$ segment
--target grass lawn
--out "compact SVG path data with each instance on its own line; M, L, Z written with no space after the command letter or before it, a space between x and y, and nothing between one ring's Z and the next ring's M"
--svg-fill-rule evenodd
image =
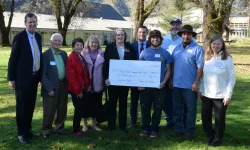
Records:
M63 135L58 135L54 134L48 139L43 139L41 136L28 145L23 145L18 142L16 133L15 112L15 102L14 91L8 87L6 76L7 76L7 66L10 50L10 48L0 48L0 129L0 149L35 149L33 150L41 149L90 149L92 146L94 149L107 150L116 150L120 149L125 150L160 150L164 149L177 150L175 149L184 150L188 149L197 150L219 149L226 150L231 150L240 149L245 150L250 149L250 88L250 75L249 66L245 65L236 66L237 80L231 104L228 106L226 129L223 145L218 148L208 147L206 141L205 135L202 130L202 125L200 111L201 102L198 99L197 130L195 139L191 141L185 141L180 138L173 138L169 136L170 132L162 127L165 124L164 115L162 115L161 128L160 126L159 136L155 138L143 137L139 136L141 124L139 122L139 128L135 129L129 129L129 133L127 134L120 132L118 128L115 132L115 135L109 136L106 131L107 127L106 123L101 125L104 131L100 132L94 131L91 130L85 133L83 137L76 137L71 134ZM250 46L246 44L239 44L233 43L228 47L234 59L235 63L239 63L250 64ZM40 135L42 124L42 99L40 96L40 89L37 97L37 101L33 119L33 129L34 133ZM66 123L66 128L70 133L72 130L73 107L70 95L69 97L67 118ZM70 48L66 48L68 52L72 49ZM128 107L130 101L128 99ZM127 122L129 123L129 116Z

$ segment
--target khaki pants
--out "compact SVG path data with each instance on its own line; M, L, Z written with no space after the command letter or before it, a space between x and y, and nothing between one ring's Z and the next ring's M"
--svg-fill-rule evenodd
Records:
M60 133L64 132L64 123L66 118L67 112L68 93L67 89L63 83L61 82L59 82L59 87L58 92L55 96L45 97L43 99L43 119L42 130L43 134L49 134L51 133L53 120L54 120L55 126L55 131L59 133L62 132Z

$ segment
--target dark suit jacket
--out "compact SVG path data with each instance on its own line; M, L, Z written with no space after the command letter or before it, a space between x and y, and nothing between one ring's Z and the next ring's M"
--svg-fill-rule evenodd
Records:
M120 58L117 50L116 43L111 43L106 46L106 49L104 55L104 59L105 59L103 68L104 80L108 79L109 77L109 65L110 59L115 59L119 60ZM129 43L125 43L125 49L124 60L135 60L137 59L137 55L136 53Z
M139 59L140 54L138 50L139 46L138 45L138 41L136 41L131 44L131 45L134 50L135 51L137 55L137 59ZM146 48L150 47L149 43L147 41L146 44Z
M12 45L12 49L9 60L8 67L8 80L11 81L15 81L16 86L28 86L31 84L31 80L33 75L33 59L32 52L28 37L26 30L23 30L14 37ZM38 71L38 80L40 81L41 76L42 60L42 52L41 35L37 33L35 33L35 37L40 51L40 68Z
M56 62L55 61L52 50L50 48L42 54L43 60L42 75L41 84L42 82L41 94L43 97L50 96L47 94L53 90L57 95L59 84L59 80L57 66L55 65L51 65L50 62L52 61ZM68 57L66 52L62 50L59 50L64 62L65 68L66 69L66 62ZM63 80L65 88L67 88L66 75L66 70L65 72L65 79Z

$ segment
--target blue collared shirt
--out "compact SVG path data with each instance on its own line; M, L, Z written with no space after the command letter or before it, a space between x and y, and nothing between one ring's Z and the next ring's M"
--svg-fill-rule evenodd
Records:
M33 59L33 72L35 72L36 71L35 66L36 65L34 59L34 49L32 41L32 36L34 35L35 38L35 33L32 35L29 31L28 33L27 28L26 30L28 37L31 48ZM35 39L38 50L39 48L39 47L37 43L37 40ZM40 59L40 51L38 51L38 55Z
M162 45L160 46L165 49L166 49L171 55L173 51L176 46L182 43L182 37L181 37L178 35L177 34L174 40L171 34L168 34L162 38L164 38ZM196 41L193 37L192 40L195 44L196 42Z
M175 87L180 88L191 89L194 82L196 78L198 68L203 67L204 65L204 53L203 48L196 43L194 42L192 42L192 43L184 48L182 44L177 45L174 50L172 54L174 66L173 85Z
M162 38L164 38L163 42L161 46L162 48L167 50L171 55L173 51L176 46L182 43L182 38L178 35L177 34L174 40L171 34L167 34L167 35Z

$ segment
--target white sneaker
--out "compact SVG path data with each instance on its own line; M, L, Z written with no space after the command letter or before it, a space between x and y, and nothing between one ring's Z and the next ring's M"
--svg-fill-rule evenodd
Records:
M97 131L102 131L102 129L97 126L93 126L91 127Z
M84 132L88 131L88 127L87 126L83 126L82 129L83 133Z

